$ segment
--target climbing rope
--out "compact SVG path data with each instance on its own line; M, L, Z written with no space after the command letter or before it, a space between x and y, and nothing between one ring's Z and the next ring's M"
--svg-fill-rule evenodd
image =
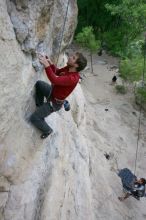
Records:
M59 43L59 50L57 58L56 67L58 64L59 57L60 55L61 47L63 39L65 28L65 26L67 18L68 13L69 3L70 0L68 0L67 5L65 16L63 25L61 35L61 39ZM53 89L53 86L55 85L51 84L51 88L50 93L50 95ZM56 69L57 71L57 68Z
M136 172L137 163L138 153L139 146L140 132L141 121L142 107L142 95L141 93L140 100L140 111L138 125L138 133L137 142L136 151L135 162L134 171L134 175ZM142 76L142 88L144 88L144 81L145 75L146 61L146 33L145 35L144 50L144 64Z
M65 28L66 20L67 22L67 17L68 13L69 5L70 0L68 0L67 5L65 16L63 25L61 35L61 39L59 43L59 50L57 59L56 66L57 66L60 54L62 42L63 40Z

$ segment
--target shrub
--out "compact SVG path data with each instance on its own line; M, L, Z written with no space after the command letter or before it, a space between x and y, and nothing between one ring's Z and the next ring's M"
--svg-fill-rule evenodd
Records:
M140 58L143 54L143 52L144 40L138 39L138 40L131 42L128 46L126 51L126 55L128 58L132 58L136 57L135 58L139 56Z
M122 60L121 60L119 69L121 77L126 80L128 80L132 82L135 81L139 81L141 78L143 70L143 58L140 56L135 57L130 59L131 58L126 58Z
M125 86L123 85L116 85L115 88L117 93L122 94L126 94L127 90Z
M143 102L146 103L146 86L143 87L139 88L136 88L136 98L138 103L140 104L141 100L143 104Z

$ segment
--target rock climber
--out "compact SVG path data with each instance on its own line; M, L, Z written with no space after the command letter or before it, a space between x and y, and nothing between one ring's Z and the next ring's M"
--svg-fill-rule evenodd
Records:
M51 127L46 123L45 118L46 117L52 113L56 111L59 111L63 105L65 100L72 92L75 88L78 82L80 77L79 72L85 68L87 64L87 59L81 54L83 53L76 52L76 53L69 57L68 60L67 64L68 65L63 68L59 69L45 56L41 55L39 55L39 59L40 63L44 65L46 74L51 83L51 85L50 85L43 81L37 81L35 85L35 102L37 107L38 107L35 112L31 115L30 120L35 127L42 131L41 138L43 139L48 137L53 131ZM44 102L44 98L46 98L46 102Z

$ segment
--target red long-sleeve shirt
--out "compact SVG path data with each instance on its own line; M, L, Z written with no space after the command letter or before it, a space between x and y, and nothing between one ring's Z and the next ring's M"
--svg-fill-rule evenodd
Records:
M56 98L60 100L64 100L67 96L69 96L72 91L73 91L76 86L78 82L80 77L78 72L69 72L69 68L67 66L63 68L59 69L58 69L53 65L48 66L50 67L45 68L45 69L47 76L53 85L52 94L52 99Z

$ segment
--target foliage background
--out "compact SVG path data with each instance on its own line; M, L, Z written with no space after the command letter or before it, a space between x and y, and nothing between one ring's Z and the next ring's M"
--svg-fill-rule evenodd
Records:
M146 30L146 0L91 0L78 0L79 15L78 20L78 25L76 31L75 40L83 46L88 48L92 50L92 52L102 49L104 49L109 53L115 56L120 57L120 73L122 77L126 80L133 82L134 81L140 81L142 78L142 74L144 66L144 53L146 53L146 49L144 37L144 33ZM88 33L90 37L84 36ZM146 94L146 91L142 92Z

